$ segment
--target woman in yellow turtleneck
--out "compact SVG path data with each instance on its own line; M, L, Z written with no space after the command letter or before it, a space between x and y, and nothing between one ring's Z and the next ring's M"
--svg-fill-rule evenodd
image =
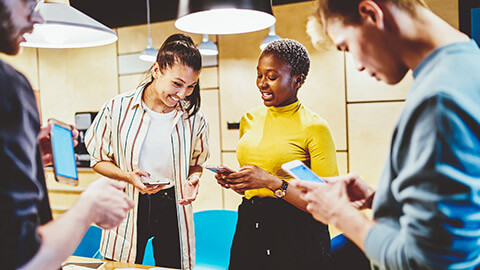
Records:
M237 147L237 155L241 168L237 173L215 175L219 184L226 188L230 188L245 196L238 210L239 217L235 235L231 250L230 269L330 269L330 238L327 226L314 220L305 210L306 204L299 196L299 191L288 185L289 176L280 168L283 163L296 159L303 160L317 175L326 177L338 175L335 147L327 122L303 105L297 98L298 90L304 82L309 70L310 62L307 50L298 41L283 39L269 43L260 56L257 68L257 84L265 106L251 110L243 116L240 125L240 140Z

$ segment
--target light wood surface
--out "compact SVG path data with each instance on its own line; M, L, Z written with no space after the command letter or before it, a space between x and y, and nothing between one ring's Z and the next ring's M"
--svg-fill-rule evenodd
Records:
M95 259L83 257L74 256L70 256L67 260L66 262L106 262L105 265L100 269L103 270L112 270L126 268L146 269L150 269L154 268L156 270L173 270L173 268L169 268L150 266L134 264L117 262Z

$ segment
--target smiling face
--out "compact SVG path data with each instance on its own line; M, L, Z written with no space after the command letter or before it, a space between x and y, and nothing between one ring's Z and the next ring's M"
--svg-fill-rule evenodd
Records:
M351 53L357 68L360 71L366 71L371 76L377 79L385 82L389 84L395 84L402 80L402 79L408 71L408 67L403 64L392 47L395 41L390 35L383 30L378 29L374 24L363 22L359 24L345 24L337 17L328 18L326 29L330 37L339 50Z
M33 24L42 23L43 20L39 13L35 8L38 2L34 0L1 0L3 5L3 10L0 11L0 51L10 55L14 55L18 53L20 48L20 43L25 41L23 35L26 33L31 33L33 30Z
M148 100L153 100L155 107L150 109L160 108L164 112L173 110L179 101L192 94L195 86L199 80L200 71L196 71L192 68L182 64L175 64L169 68L168 67L161 71L160 70L156 62L152 74L154 78L151 84L147 88L144 99L148 105Z
M288 105L297 101L297 95L298 89L301 84L297 83L298 78L302 79L300 74L296 76L291 74L291 66L285 63L272 54L262 54L259 59L257 70L257 77L256 84L262 95L262 97L265 106L270 107L270 106L279 107Z

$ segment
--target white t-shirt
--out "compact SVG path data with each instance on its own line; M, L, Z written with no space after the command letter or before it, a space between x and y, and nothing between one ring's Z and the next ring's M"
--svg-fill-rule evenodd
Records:
M173 161L172 152L171 131L175 114L175 110L168 113L159 113L152 110L144 104L144 107L150 117L149 127L147 133L140 151L138 165L139 169L143 170L151 174L153 180L168 178L171 184L165 187L170 187L174 186L173 173Z

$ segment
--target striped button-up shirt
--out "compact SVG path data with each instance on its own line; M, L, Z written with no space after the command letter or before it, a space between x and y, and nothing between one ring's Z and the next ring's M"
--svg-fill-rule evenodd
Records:
M105 103L99 112L86 134L85 140L87 149L91 156L91 167L101 161L110 161L123 170L132 171L138 168L139 154L148 130L150 119L142 101L143 85L135 91L118 95ZM183 100L176 108L171 134L171 140L173 159L173 172L175 184L175 193L177 200L183 197L183 187L188 175L190 166L200 165L204 163L209 156L208 147L208 126L205 116L201 110L189 118L185 109L185 104ZM103 231L100 249L102 256L118 261L134 263L136 255L136 241L137 207L129 211L126 219L116 228ZM191 269L195 262L195 246L193 216L191 205L177 205L177 213L178 217L182 264L182 269ZM126 192L134 201L138 207L138 191L132 184L127 184Z

